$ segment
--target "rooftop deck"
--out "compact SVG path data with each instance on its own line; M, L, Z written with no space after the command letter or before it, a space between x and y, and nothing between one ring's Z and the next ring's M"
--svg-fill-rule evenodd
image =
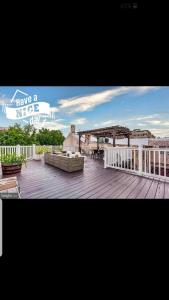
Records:
M21 190L21 194L22 198L31 199L37 198L40 199L52 198L59 199L114 199L138 199L169 198L169 183L153 179L126 173L125 172L113 169L104 169L102 160L93 159L85 157L85 163L84 170L73 173L68 173L46 164L42 161L28 161L26 167L23 165L21 174L17 175ZM2 178L1 168L0 170L0 178Z

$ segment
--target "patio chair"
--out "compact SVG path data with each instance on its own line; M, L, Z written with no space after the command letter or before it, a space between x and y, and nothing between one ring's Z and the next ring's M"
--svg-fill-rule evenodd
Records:
M92 157L93 158L97 158L99 154L99 153L97 149L96 149L92 150L91 158Z
M104 150L100 149L98 152L99 156L100 159L101 157L101 160L104 156Z
M17 177L7 177L9 178L1 179L0 180L0 194L2 199L3 197L3 193L15 193L17 194L17 198L21 198L20 188L17 180ZM5 198L7 198L6 196Z

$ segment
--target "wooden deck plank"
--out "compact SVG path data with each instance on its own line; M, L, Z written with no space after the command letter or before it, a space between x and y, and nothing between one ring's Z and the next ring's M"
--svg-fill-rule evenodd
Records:
M146 196L153 182L153 179L148 178L144 178L147 180L144 182L144 184L141 189L136 190L138 191L136 196L135 199L145 199Z
M96 189L100 187L104 187L102 186L107 185L112 181L112 178L113 174L110 174L110 177L106 177L102 175L99 179L100 180L94 180L93 182L89 181L88 184L83 183L85 184L82 186L77 186L77 188L73 190L71 190L71 196L69 197L70 199L75 198L79 198L88 192L89 192L94 189ZM65 195L64 195L60 197L62 198L63 196L63 199ZM120 174L119 174L115 176L120 176Z
M165 182L164 195L164 199L169 199L169 183L167 182Z
M113 186L116 186L118 182L120 182L124 179L126 175L122 173L123 174L118 174L118 177L117 174L115 178L113 178L105 184L103 186L101 185L98 187L89 191L86 191L86 193L79 197L79 199L86 198L94 199L98 197L100 198L103 197L103 198L105 197L105 193L109 191L110 191L110 188L112 191Z
M153 181L145 197L147 199L154 199L156 194L157 189L159 181L157 180L153 180Z
M130 184L137 178L135 178L136 176L134 175L130 175L126 174L126 178L119 184L121 185L116 186L116 187L107 198L110 199L114 199L118 197L120 193L122 193L128 186Z
M124 184L122 185L126 184L127 181L128 183L128 179L129 181L131 177L132 177L134 176L130 174L129 177L124 171L123 174L124 175L123 178L119 178L121 179L116 182L115 181L111 183L110 187L109 188L105 193L101 193L101 195L99 195L99 198L104 199L105 197L109 199L110 198L112 197L117 190L121 189L122 183Z
M125 188L121 194L120 192L118 196L117 197L117 198L124 199L128 198L129 194L138 189L139 189L139 186L143 179L143 178L139 176L134 176L136 177L134 181L130 183L126 189Z
M99 182L99 180L102 181L102 173L99 173L97 172L96 176L90 178L88 177L85 181L82 177L81 180L72 182L63 186L64 185L57 187L59 188L53 187L54 188L49 187L49 189L45 191L44 192L43 197L47 192L47 197L54 195L54 197L59 197L59 198L63 197L64 198L71 195L71 193L76 192L79 190L82 191L82 189L86 189L88 185L91 186L95 183ZM66 190L65 188L66 186ZM68 187L70 188L67 188Z
M95 193L88 198L92 199L97 198L97 197L101 199L104 199L108 197L112 192L114 190L120 186L122 181L126 179L126 174L124 172L120 172L122 173L122 176L118 178L116 178L107 186L105 187L107 188L102 187L104 188L100 191L95 191Z
M79 180L79 183L86 180L90 180L89 174L92 177L90 178L95 178L98 176L102 176L102 172L100 170L96 172L94 169L94 171L91 169L90 173L81 171L80 172L77 177L73 174L69 174L61 170L60 171L59 170L59 175L61 174L61 178L60 176L58 180L58 169L53 167L51 168L55 170L55 177L54 179L51 175L50 184L48 180L45 185L44 183L44 187L45 191L51 191L51 190L53 187L56 191L55 184L56 181L56 187L57 187L61 188L62 186L65 187L66 185L73 184L77 184L78 181L76 180ZM40 179L39 177L39 181L40 183ZM34 185L33 183L33 187L34 189ZM32 192L32 188L31 186L31 190ZM65 191L64 187L63 190L64 191ZM28 185L27 188L29 188ZM29 185L30 187L30 184ZM42 184L41 185L42 187ZM61 171L61 173L60 172Z
M109 189L110 190L108 190L104 193L101 194L100 197L101 198L111 199L112 195L112 194L116 193L116 191L120 189L123 181L123 185L124 184L129 180L130 176L134 176L132 175L128 176L128 174L124 173L124 177L119 181L117 182L113 182Z
M44 162L30 161L27 163L27 167L23 166L21 173L17 175L17 177L21 190L22 198L32 198L41 199L46 198L51 199L53 198L58 199L62 199L66 198L71 199L112 199L116 198L129 199L155 198L160 199L165 198L165 199L169 198L169 183L151 179L139 176L115 169L109 168L104 169L103 161L97 159L85 158L84 170L73 173L68 173L49 165L44 164ZM0 178L3 177L0 168Z
M140 182L137 186L137 188L135 188L128 194L127 199L134 199L136 198L138 193L141 192L141 191L144 187L145 183L146 185L147 178L141 177L140 176L141 180Z
M165 182L159 181L158 184L155 196L155 199L161 199L162 198L163 199L164 198L165 186Z

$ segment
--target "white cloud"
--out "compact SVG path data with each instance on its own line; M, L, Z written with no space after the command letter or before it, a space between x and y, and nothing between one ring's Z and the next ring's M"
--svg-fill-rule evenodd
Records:
M58 122L66 120L61 118L59 119L55 119L55 122Z
M109 102L114 98L122 94L128 93L131 92L135 92L139 94L143 94L146 93L151 90L159 88L157 87L133 87L127 86L129 87L122 87L112 88L108 90L100 92L95 93L87 96L82 96L59 100L59 108L62 109L67 109L69 113L81 112L93 109L95 107L104 103Z
M50 112L55 113L53 112L58 112L60 110L56 107L50 107Z
M63 123L56 121L50 121L46 122L36 123L34 125L36 129L47 128L45 129L54 130L61 130L69 127L69 126Z
M129 119L131 121L139 121L149 119L151 119L155 117L159 116L159 114L151 114L153 115L148 115L136 117Z
M146 93L152 90L156 90L160 88L160 86L144 86L140 87L134 87L136 88L135 91L136 93L141 94L141 95Z
M140 127L145 126L147 125L143 123L138 123L138 126L142 126Z
M167 120L158 120L154 119L156 120L148 120L145 122L150 124L164 126L169 126L169 121Z
M156 128L151 128L150 131L156 136L161 136L162 137L169 136L169 129L167 128L160 128L162 129Z
M109 121L105 121L100 124L105 126L107 125L111 125L109 126L116 124L114 123L118 123L116 121L112 120L107 120Z
M11 99L8 98L3 95L0 95L0 102L1 110L4 114L6 110L6 106L11 103Z
M167 126L169 126L169 121L164 121L160 123L160 125Z
M70 123L77 125L81 125L85 123L86 123L87 119L86 121L86 118L79 118L74 120Z
M11 103L11 99L7 98L4 96L0 96L0 105L5 105Z
M159 120L147 120L146 123L153 124L153 125L160 124L161 124L161 121Z
M99 123L95 123L94 126L95 127L97 127L108 126L106 127L111 126L117 125L125 121L123 120L124 121L118 120L106 120L108 121L103 121Z

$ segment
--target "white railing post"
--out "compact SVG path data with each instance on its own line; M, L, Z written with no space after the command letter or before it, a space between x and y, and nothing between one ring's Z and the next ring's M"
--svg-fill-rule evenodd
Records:
M107 166L107 160L108 150L106 149L104 149L104 168L108 167Z
M139 167L138 171L141 175L142 171L142 157L143 149L142 145L139 145L139 151L138 149L139 153L139 156L138 154L139 160Z
M164 177L166 177L166 151L164 151Z
M20 155L21 151L20 152L20 147L19 143L16 147L16 154L19 155Z
M31 145L33 146L33 159L37 158L36 157L36 145L35 144Z

